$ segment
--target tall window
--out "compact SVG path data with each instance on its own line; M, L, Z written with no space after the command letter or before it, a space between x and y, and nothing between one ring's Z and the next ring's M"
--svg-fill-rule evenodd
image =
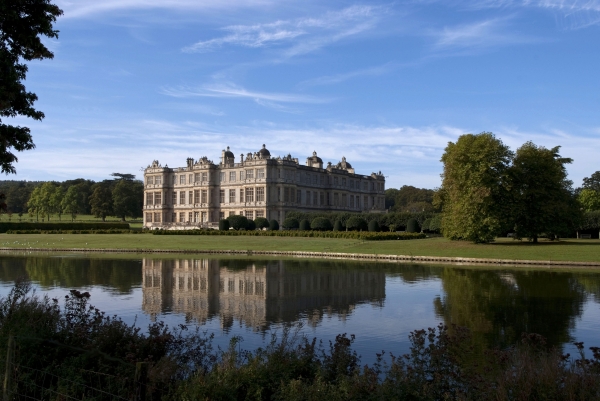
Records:
M194 202L192 203L196 204L200 203L200 190L194 190Z
M323 205L325 205L324 198L324 193L322 192L320 192L320 203L318 204Z
M185 223L185 212L180 212L179 215L179 222L183 223L184 221Z
M351 179L349 182L351 190L352 189L354 188L354 180Z
M235 203L235 189L230 189L229 192L229 203Z
M243 181L244 179L244 171L240 171L239 173L239 177L240 181Z
M160 213L156 212L158 213L154 213L154 222L161 222L161 213Z
M146 213L146 222L148 223L152 223L152 218L153 214L151 213Z
M154 197L154 201L155 205L161 205L162 203L162 193L160 192L155 192Z
M334 206L339 206L339 195L338 193L334 193Z
M148 176L147 179L147 183L148 185L152 185L154 182L154 177L152 176Z
M347 199L347 194L342 194L342 202L341 206L346 207L348 206Z
M296 201L299 205L301 202L301 190L298 189L296 192Z
M184 174L183 174L179 176L179 183L181 184L185 184L185 180L186 178Z
M347 182L346 178L342 178L342 185L344 188L345 186L346 188Z
M338 177L334 177L334 185L337 186L338 186Z
M161 185L162 181L162 177L160 176L156 176L155 179L155 184L157 185Z
M208 181L208 173L206 172L202 172L201 174L201 178L202 182L204 182Z
M350 195L350 203L349 207L352 208L354 208L354 195Z
M253 179L254 177L254 171L253 169L249 169L245 171L246 173L246 179Z
M192 212L188 212L188 222L192 222L193 220L193 214Z
M185 191L180 191L179 196L180 197L179 202L180 205L184 205L185 203Z
M241 187L240 192L239 201L242 202L244 202L244 189L242 188Z
M201 192L202 200L201 198L201 203L205 203L204 204L208 203L208 191L206 190L202 190Z
M229 174L229 181L231 182L235 182L236 180L236 172L232 171Z
M254 211L245 211L245 215L248 219L249 220L254 220Z
M363 208L367 209L369 206L368 196L364 196L363 207Z
M311 203L311 191L307 191L306 202L307 205L310 205Z
M284 189L284 202L289 202L290 200L289 192L289 188L287 187L285 188Z
M226 173L224 172L220 172L219 177L220 182L225 182L226 177Z
M194 176L194 182L196 182L196 183L200 181L200 173L195 173Z
M262 179L260 178L265 178L265 170L263 169L257 169L257 178Z
M259 202L264 202L265 200L265 191L264 187L258 187L260 188L256 188L256 201Z
M318 194L315 190L315 192L313 192L313 205L318 206Z
M225 203L225 190L223 189L221 189L219 193L219 200L221 204L224 203Z
M194 199L193 198L194 192L192 191L188 191L188 204L192 204L194 203Z
M189 174L188 177L188 183L191 184L193 183L194 176L193 174Z
M178 192L174 191L172 193L172 205L176 205L177 203L177 193Z
M256 213L256 218L262 218L260 217L264 218L264 211L262 210L257 210Z
M149 205L153 205L154 195L152 192L148 192L147 194L146 192L146 204Z
M246 188L245 191L245 196L246 202L253 202L254 200L254 189L252 188Z

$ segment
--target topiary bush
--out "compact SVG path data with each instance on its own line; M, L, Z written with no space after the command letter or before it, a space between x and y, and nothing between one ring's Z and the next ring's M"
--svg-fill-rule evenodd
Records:
M321 231L330 231L333 229L333 225L331 223L327 218L321 217L316 217L311 223L311 228L312 230Z
M269 221L269 230L275 231L279 230L279 224L277 220L273 219Z
M310 230L310 223L307 219L303 219L302 221L301 219L299 226L299 230L306 231Z
M421 229L417 220L413 218L412 218L408 220L406 230L407 232L412 233L420 232L422 230Z
M221 219L219 222L219 230L221 231L225 231L229 230L230 226L230 225L229 221L225 219Z
M333 231L342 231L343 229L343 228L342 224L340 220L336 220L333 227Z
M259 217L254 220L257 229L269 228L269 222L266 218L262 217Z
M248 220L245 216L237 215L232 215L227 218L228 222L229 220L230 227L236 230L245 229L247 229L248 225Z
M256 225L255 221L251 220L248 220L248 227L247 225L246 229L252 231L256 230Z
M371 232L379 232L380 229L377 220L373 220L368 223L368 231Z
M285 219L282 225L283 228L286 229L298 229L299 227L299 223L297 219L288 217L288 218Z
M353 216L347 220L346 225L347 230L352 231L367 231L368 227L367 221L358 216Z

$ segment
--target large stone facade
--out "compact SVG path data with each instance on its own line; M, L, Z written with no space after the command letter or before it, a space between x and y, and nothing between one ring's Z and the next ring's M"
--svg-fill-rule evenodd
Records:
M292 155L274 158L264 146L254 154L241 155L238 163L229 148L222 151L221 160L217 165L205 157L196 160L188 158L186 167L170 168L155 161L145 169L144 228L179 229L216 226L219 220L234 214L243 215L253 220L259 217L277 220L280 224L290 211L313 212L317 211L384 212L385 179L381 172L364 175L357 174L345 158L335 165L329 163L324 168L322 159L314 151L303 166Z

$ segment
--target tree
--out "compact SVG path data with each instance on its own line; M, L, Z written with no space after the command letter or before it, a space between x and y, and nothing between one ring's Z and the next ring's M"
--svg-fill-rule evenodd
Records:
M230 227L236 230L246 229L248 226L248 220L245 216L239 215L232 215L227 217L228 222L229 220Z
M600 210L600 192L592 189L584 188L579 193L578 199L584 210L585 211L591 211Z
M515 237L520 238L526 237L536 243L540 234L544 233L552 237L556 235L565 234L574 229L580 216L579 208L572 189L572 182L568 180L565 165L571 163L573 159L560 157L559 152L560 146L549 149L527 142L517 150L510 172L510 182L512 199L511 216L514 223Z
M299 222L297 219L290 217L288 217L283 221L282 226L285 229L298 229L299 227Z
M394 209L396 198L398 194L399 190L394 188L389 188L385 190L385 208L388 209Z
M594 173L589 177L585 177L583 180L583 188L586 189L590 189L595 191L600 192L600 171L597 171Z
M91 207L91 213L96 217L101 218L103 222L107 216L112 215L113 211L112 193L109 187L105 185L101 184L95 184L92 194L89 199Z
M53 24L63 11L48 0L13 0L0 2L0 167L3 173L16 173L13 163L18 161L12 150L18 152L33 149L34 145L29 128L4 124L1 118L13 118L20 115L38 120L43 120L44 116L43 112L34 109L33 104L38 99L34 93L26 91L24 84L28 67L23 61L41 60L53 58L53 53L45 47L41 40L41 36L52 38L58 38L58 31L53 29Z
M477 135L469 134L460 136L456 143L449 142L441 159L444 165L442 186L436 194L436 204L441 205L443 213L442 224L442 233L448 238L456 240L467 240L475 242L488 242L494 239L506 225L507 208L506 201L507 196L506 179L513 152L490 132L484 132Z
M352 231L367 231L368 229L368 224L366 220L358 216L353 216L346 222L346 226L347 230Z
M121 218L124 222L126 217L133 217L131 218L141 217L142 213L143 193L143 185L141 182L122 179L115 186L112 192L113 207L113 211L116 216Z
M46 182L36 187L32 193L28 202L28 209L30 214L35 213L38 219L42 216L42 222L46 216L49 219L50 214L54 212L54 195L57 189L56 183L51 182Z
M61 206L64 212L70 214L73 222L80 211L82 209L80 192L79 191L79 185L73 185L67 190L62 200Z
M405 185L398 190L393 190L396 191L394 202L394 210L398 211L415 213L420 212L431 212L435 210L433 202L435 191L430 189L422 188L417 188L413 186ZM386 199L388 196L388 191L386 191ZM393 193L391 190L390 195Z
M54 185L53 191L49 195L49 199L48 201L51 213L58 213L59 221L61 220L61 216L63 212L62 201L64 196L64 192L62 187Z
M135 175L131 174L121 173L112 173L111 176L116 177L115 180L121 180L132 181L135 179Z

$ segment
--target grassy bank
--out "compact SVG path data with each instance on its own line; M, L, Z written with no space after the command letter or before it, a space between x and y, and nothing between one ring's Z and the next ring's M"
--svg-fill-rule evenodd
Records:
M91 234L26 234L22 235L8 234L0 234L0 247L6 247L22 249L32 248L55 249L75 248L94 249L136 249L145 250L162 249L185 250L249 250L331 252L400 255L483 258L504 259L572 261L581 262L600 262L600 240L579 240L571 239L558 242L543 241L537 244L506 239L501 239L491 244L474 244L466 242L449 241L443 238L434 238L406 241L362 241L328 238L267 237L177 236L165 236L122 234L95 235Z

